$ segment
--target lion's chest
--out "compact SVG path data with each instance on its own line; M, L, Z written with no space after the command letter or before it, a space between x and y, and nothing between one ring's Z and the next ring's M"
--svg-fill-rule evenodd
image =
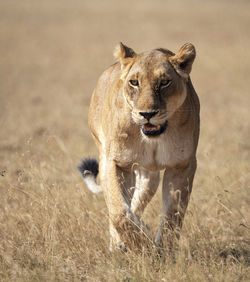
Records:
M159 170L164 168L172 163L172 156L171 152L168 148L167 144L165 143L156 142L152 143L144 144L141 149L138 158L138 162L141 167L152 170Z
M168 167L173 167L177 166L185 161L190 157L191 151L191 144L187 139L179 140L175 138L170 138L166 137L150 141L143 140L140 142L130 143L123 143L118 146L115 151L114 158L117 162L119 166L124 167L130 167L137 166L142 167L149 170L155 171L164 169Z

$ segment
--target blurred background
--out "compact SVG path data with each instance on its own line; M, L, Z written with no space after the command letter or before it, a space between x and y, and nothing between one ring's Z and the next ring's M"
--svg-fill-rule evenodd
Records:
M201 132L198 150L198 167L190 207L190 215L197 207L201 217L197 222L207 222L215 234L224 234L225 241L230 238L246 238L249 225L249 214L250 148L250 95L249 91L250 57L250 2L246 0L201 1L197 0L170 1L158 0L133 1L97 0L49 1L17 0L5 1L1 0L0 5L0 176L1 213L0 228L3 257L2 268L3 278L21 275L23 267L20 261L24 254L36 257L39 248L40 258L47 266L56 259L44 250L41 240L55 244L72 235L65 235L68 224L75 225L74 233L79 235L79 243L82 233L91 239L95 238L107 245L108 234L91 235L82 229L77 233L76 219L83 223L87 214L103 215L106 221L97 223L107 230L106 206L101 196L93 196L86 190L76 167L83 156L99 156L87 125L88 110L91 94L101 73L114 62L113 55L114 47L121 41L138 52L160 47L176 52L186 41L195 44L197 56L190 76L201 101ZM151 224L155 229L159 221L160 211L157 207L160 202L160 192L151 204ZM68 223L59 230L57 218L53 216L57 206L61 213L69 217ZM72 262L77 262L72 257L83 247L74 241L75 251L67 253ZM15 249L25 241L27 249L19 251ZM213 222L214 218L221 219L221 229Z

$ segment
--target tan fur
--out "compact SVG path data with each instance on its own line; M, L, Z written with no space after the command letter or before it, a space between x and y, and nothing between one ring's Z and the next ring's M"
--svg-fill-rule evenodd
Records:
M140 219L144 209L155 193L159 183L159 171L164 169L162 209L162 220L155 241L159 245L164 244L164 234L168 233L169 228L174 229L180 229L191 191L193 179L196 168L196 151L199 134L199 101L191 82L189 75L195 56L195 47L189 43L184 45L177 54L165 49L158 49L138 54L121 43L116 49L115 54L118 62L111 66L101 75L91 100L89 115L89 125L93 136L100 153L100 182L107 204L110 220L111 246L139 247L146 242L151 242L149 231ZM148 122L139 112L157 112L150 120L150 124L155 126L162 125L168 120L168 125L166 129L161 135L150 137L142 133L140 127ZM131 80L139 80L139 86L131 86ZM169 86L165 87L160 83L167 83L171 81Z

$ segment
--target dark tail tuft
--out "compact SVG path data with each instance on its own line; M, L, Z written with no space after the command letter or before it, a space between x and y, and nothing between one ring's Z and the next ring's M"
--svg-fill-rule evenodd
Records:
M84 178L91 174L93 174L95 178L96 177L99 171L98 166L98 162L94 159L89 158L85 158L82 162L78 167L78 169L81 173L83 177Z

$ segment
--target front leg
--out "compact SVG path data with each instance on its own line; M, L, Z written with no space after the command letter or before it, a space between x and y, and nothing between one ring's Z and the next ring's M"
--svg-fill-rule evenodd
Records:
M132 173L128 173L121 168L117 166L114 161L103 158L100 163L100 176L101 184L104 194L106 203L108 208L110 222L111 244L114 245L110 247L122 247L137 248L141 248L144 243L149 239L146 228L143 224L132 212L130 208L130 204L132 196L129 191L130 185L126 185L126 183L134 183L128 178L132 179L133 175Z
M157 245L163 246L168 245L171 250L173 242L175 238L179 238L180 231L192 189L192 185L195 172L196 168L196 159L193 159L188 165L183 168L166 169L164 174L162 192L162 220L155 239Z

